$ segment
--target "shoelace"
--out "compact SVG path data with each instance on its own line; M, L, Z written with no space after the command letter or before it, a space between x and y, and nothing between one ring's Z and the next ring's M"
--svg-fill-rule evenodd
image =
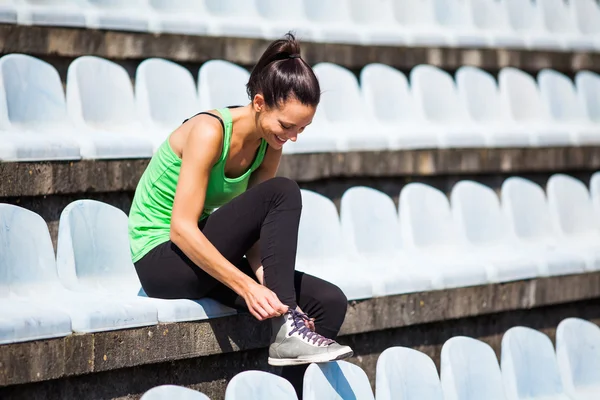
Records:
M326 346L335 342L334 340L325 337L313 331L305 325L305 321L309 321L311 319L305 314L299 312L295 310L289 310L289 318L292 322L294 328L290 331L289 336L297 332L305 339L319 346Z

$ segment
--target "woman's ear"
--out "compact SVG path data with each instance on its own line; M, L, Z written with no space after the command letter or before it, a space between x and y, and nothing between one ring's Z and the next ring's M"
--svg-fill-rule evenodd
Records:
M254 96L253 101L253 107L256 113L260 112L264 110L266 106L265 101L263 95L259 93Z

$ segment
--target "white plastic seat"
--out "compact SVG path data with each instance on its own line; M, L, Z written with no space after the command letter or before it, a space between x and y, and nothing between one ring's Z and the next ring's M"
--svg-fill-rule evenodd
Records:
M559 323L556 332L556 350L558 365L560 371L565 392L572 400L594 400L600 398L600 327L591 322L577 318L567 318Z
M411 259L407 253L403 251L397 211L392 199L385 194L374 189L363 187L354 187L349 189L342 195L340 216L342 229L346 241L371 267L371 272L385 278L382 282L383 287L374 289L376 295L382 296L414 292L426 291L432 289L432 276L423 272L421 263L417 260Z
M596 126L600 126L600 75L590 71L580 71L576 73L575 82L579 99L585 110L588 117Z
M15 24L17 23L17 10L16 5L14 0L2 0L0 3L0 23Z
M84 12L77 0L17 0L18 20L19 25L40 25L70 27L84 27L86 23Z
M448 199L444 193L430 186L419 183L409 183L400 191L399 206L399 213L402 241L407 251L412 252L411 257L419 258L424 268L430 269L434 277L434 287L439 288L448 288L480 285L488 283L488 278L484 264L470 255L464 248L465 239L454 223Z
M399 399L406 400L418 400L422 399L435 400L440 400L444 399L436 366L430 357L425 354L413 349L404 347L390 347L383 351L378 358L376 368L376 400L385 400Z
M265 399L298 400L295 390L289 381L281 377L268 372L253 370L247 370L236 375L228 383L225 394L225 400L261 400Z
M303 400L344 400L349 399L374 400L373 393L366 373L358 366L345 361L334 361L329 363L317 364L310 364L304 375L303 392Z
M472 17L473 21L473 25L486 35L487 43L489 47L500 48L521 48L525 47L525 41L510 25L508 19L508 13L504 1L500 0L469 0Z
M155 307L158 311L158 321L163 322L176 322L198 320L236 314L234 310L211 299L192 300L182 299L169 300L145 297L131 258L129 248L127 214L115 207L95 200L78 200L65 207L60 217L57 251L57 261L59 276L63 285L71 290L86 293L108 294L113 298L121 298L127 301L135 301Z
M542 20L547 30L560 41L563 48L571 50L591 51L595 49L596 45L594 38L584 34L579 30L572 7L572 2L568 3L563 0L537 0L536 3L542 14Z
M287 1L283 2L279 0L255 0L257 11L262 18L271 22L264 28L266 38L274 40L280 38L289 31L293 31L296 38L302 41L317 41L319 37L319 25L313 23L307 19L302 1Z
M209 16L202 1L194 0L147 0L149 6L157 16L151 19L149 28L151 32L162 33L196 35L204 35L208 34Z
M369 273L370 267L352 255L352 248L345 243L337 211L333 202L320 194L302 189L302 197L303 205L298 236L298 244L296 264L297 269L333 283L340 287L349 300L363 299L373 297L373 280L379 277L374 277Z
M434 15L440 26L446 29L450 38L450 44L459 47L485 47L488 43L486 35L475 26L473 22L472 14L469 3L465 0L433 0L434 8Z
M35 340L55 338L66 336L71 334L71 321L69 315L58 309L55 309L37 306L29 302L12 298L8 298L0 297L0 345ZM3 286L6 282L0 282ZM3 281L7 278L2 277Z
M502 213L497 195L491 188L472 181L464 180L457 183L453 188L451 194L451 206L455 222L459 229L462 230L467 240L470 254L485 262L488 273L488 279L492 282L503 282L534 278L539 274L546 275L548 268L543 255L527 248L523 248L512 233Z
M444 342L441 353L441 383L445 400L477 400L481 399L492 400L505 400L501 371L494 350L487 344L479 340L462 336L455 336Z
M360 28L363 43L374 45L394 45L392 46L406 45L408 40L408 35L406 29L399 24L394 15L393 0L379 0L374 7L374 2L367 0L347 0L349 9L350 16L356 28Z
M418 47L437 47L449 45L449 32L441 27L435 17L433 0L404 0L402 1L393 1L393 11L395 19L403 28L406 32L408 45Z
M573 249L586 258L588 270L600 270L600 246L598 246L600 235L590 195L585 185L579 180L563 174L555 174L548 179L546 189L551 217L555 230L558 234L560 244Z
M135 97L138 114L146 129L155 131L155 136L165 138L186 119L191 117L201 110L195 83L192 74L185 68L171 61L155 58L151 58L143 61L137 68L135 84Z
M183 400L210 400L209 397L202 393L192 389L176 385L162 385L153 388L147 391L142 395L141 400L170 400L174 399Z
M73 332L97 332L153 325L157 323L157 310L152 305L113 299L109 296L75 292L67 289L60 283L52 243L46 222L38 215L23 208L7 204L0 204L0 241L2 245L0 261L0 269L3 275L3 285L7 286L11 296L42 308L57 309L70 316Z
M517 177L510 177L503 182L500 193L501 193L502 212L511 231L519 240L522 246L531 252L543 257L546 270L540 270L540 275L558 275L582 273L587 269L586 265L593 269L594 261L590 258L588 262L577 248L570 246L559 240L553 229L551 217L544 190L538 185L528 180Z
M85 5L86 23L87 28L123 31L134 31L145 32L149 30L152 14L146 0L129 0L125 1L119 0L81 0L80 4Z
M518 126L509 116L506 107L501 103L498 87L494 78L487 72L478 68L469 66L461 66L456 73L456 84L458 93L470 117L477 125L479 130L483 132L488 147L526 147L530 145L532 140L525 129Z
M560 376L555 352L550 338L543 333L530 328L522 327L512 327L503 336L501 346L501 370L506 399L511 400L570 400L564 391Z
M200 67L198 75L198 90L201 110L208 110L236 105L247 105L250 101L245 88L251 74L245 69L231 62L222 60L209 60Z
M240 0L204 0L205 7L210 15L209 19L210 23L208 29L209 34L215 36L227 36L255 38L261 38L265 36L265 26L269 26L270 21L261 18L258 12L254 1Z
M322 42L333 43L338 43L359 44L363 42L364 33L364 29L354 23L351 17L349 7L348 0L302 0L304 7L304 12L308 20L319 27L318 34L318 40Z
M436 67L429 65L419 65L410 70L410 82L414 99L417 107L417 111L427 122L427 128L437 132L439 145L444 148L485 147L485 140L484 136L470 119L464 105L460 100L452 77L446 72Z
M58 73L54 67L43 61L27 55L17 54L10 54L0 58L0 132L0 160L7 161L76 160L80 159L80 146L75 137L75 131L67 117L64 94Z
M66 90L67 109L70 117L81 134L87 135L93 140L93 145L82 151L85 158L141 158L152 157L154 147L162 141L161 137L145 131L137 116L133 90L129 76L123 67L111 61L93 56L82 56L73 61L68 68Z
M587 117L584 106L580 102L574 84L570 78L556 71L549 69L543 69L538 73L537 80L541 96L549 112L555 123L564 126L564 130L569 130L571 134L571 141L578 145L595 145L600 144L600 124L593 124Z
M581 0L577 1L569 2L573 12L576 26L577 26L579 32L594 41L596 50L600 50L600 5L594 0Z
M384 150L389 148L389 139L390 133L385 131L383 126L373 127L371 116L365 112L365 108L356 77L348 70L343 67L329 63L318 63L313 69L318 78L322 93L319 108L324 114L324 121L320 120L314 121L315 126L310 126L310 134L318 134L321 141L326 137L336 139L337 151L351 151ZM300 137L298 143L304 138Z
M435 148L439 145L435 130L424 130L423 121L418 119L413 99L406 76L398 70L384 64L374 63L365 66L360 73L360 85L364 103L367 111L379 125L383 126L383 131L389 132L389 146L390 150Z
M538 50L551 50L553 51L562 49L562 45L558 38L548 32L544 25L541 12L536 2L529 0L498 0L504 2L507 9L508 20L511 27L520 35L524 38L528 48Z
M499 73L498 79L502 106L506 108L511 118L532 135L532 145L537 146L568 146L572 144L571 136L569 130L562 126L556 127L549 114L549 112L542 101L537 84L532 76L520 70L510 67L505 67Z

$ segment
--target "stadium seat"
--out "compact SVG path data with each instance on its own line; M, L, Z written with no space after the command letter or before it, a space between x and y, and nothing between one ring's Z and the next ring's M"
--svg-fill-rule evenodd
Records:
M253 370L248 370L239 373L230 380L227 386L225 394L225 400L261 400L266 399L289 400L298 400L295 390L289 381L281 377L268 372Z
M304 7L304 12L308 20L314 24L319 26L318 36L318 40L322 42L333 43L341 43L360 44L363 40L363 34L360 27L354 24L351 18L349 7L348 0L302 0Z
M406 149L414 149L435 148L439 145L435 130L423 130L423 122L417 118L413 99L406 76L396 69L383 64L373 63L365 66L360 73L360 85L366 111L373 117L377 124L382 126L381 130L389 133L389 149L393 150Z
M155 58L151 58L143 61L137 68L135 84L135 97L138 114L146 129L157 132L153 136L165 138L186 119L191 117L200 111L199 101L195 83L192 75L187 69L171 61Z
M378 126L374 131L371 116L365 112L365 108L356 77L348 70L343 67L329 63L320 63L314 66L314 71L318 78L323 93L319 107L325 116L325 121L317 120L314 130L319 130L320 140L325 136L335 138L338 151L383 150L389 148L389 139L390 133L383 131L383 127Z
M272 40L281 38L286 32L291 31L295 33L295 37L301 41L317 41L319 38L319 25L311 22L307 19L302 1L287 1L283 2L279 0L255 0L257 11L263 19L270 21L269 25L264 27L266 38Z
M505 400L501 371L494 351L488 344L473 338L461 336L455 336L444 342L441 353L441 384L445 400Z
M409 183L400 191L399 206L399 214L402 237L402 242L413 257L419 257L422 261L422 265L428 265L435 277L434 284L436 288L449 288L488 284L488 278L484 264L470 256L463 246L465 239L454 224L449 202L445 194L434 188L421 183Z
M503 182L500 193L501 197L502 211L511 230L525 248L543 258L545 262L542 266L547 267L539 272L541 276L547 276L582 273L586 270L586 261L577 248L569 247L560 241L553 228L550 212L544 191L540 186L528 180L517 177L510 177ZM590 268L594 265L590 259L589 263Z
M577 95L575 87L570 78L556 71L548 69L543 69L538 73L537 80L541 96L555 124L563 126L565 130L569 130L571 135L571 142L581 146L590 145L596 145L600 144L600 124L595 124L590 121Z
M60 280L64 286L76 292L104 294L116 299L150 305L158 310L158 321L163 322L176 322L198 320L236 314L234 310L211 299L194 300L178 299L167 300L145 297L131 259L128 236L128 224L127 215L120 209L95 200L78 200L66 206L60 216L57 250L57 263Z
M569 130L562 126L556 127L556 125L551 119L549 112L543 103L540 95L538 87L533 77L523 71L510 67L505 67L500 71L498 80L499 84L501 102L501 106L507 109L510 117L532 136L532 145L537 146L570 146L572 142Z
M17 23L17 9L16 5L13 0L5 0L0 3L0 23L15 24Z
M546 263L541 255L529 251L520 246L510 229L501 211L499 199L492 189L476 182L463 180L455 184L451 192L451 207L454 219L458 229L462 231L468 242L468 253L485 263L489 282L502 282L528 279L537 277L539 272L546 272L548 268Z
M578 95L581 103L584 107L588 117L596 126L600 125L600 75L590 71L580 71L576 73L575 80Z
M378 358L376 368L376 400L385 400L399 399L406 400L419 400L423 399L434 400L443 400L443 395L436 367L432 359L425 354L413 349L404 347L390 347L383 351Z
M557 51L562 49L561 42L546 29L542 20L542 15L537 2L518 0L497 0L506 4L509 25L525 40L528 49Z
M509 23L507 9L504 1L500 0L491 1L487 0L470 0L469 2L474 26L481 31L481 33L486 35L486 40L488 47L501 48L515 48L519 49L525 47L525 42L521 35L512 28Z
M434 15L440 26L448 32L447 34L450 38L450 45L463 48L474 47L480 48L486 46L487 42L485 34L474 25L470 5L467 1L459 0L433 0L434 10Z
M210 400L209 397L202 393L195 390L180 386L174 385L160 385L149 390L142 395L141 400L170 400L174 399L183 400Z
M572 2L568 3L563 0L537 0L536 3L540 10L542 15L542 20L546 29L550 34L558 39L564 49L579 51L593 51L596 44L594 38L584 34L579 30L572 7Z
M73 332L94 332L153 325L157 323L157 311L155 307L134 302L113 299L109 296L75 292L65 288L59 280L54 252L47 224L39 215L23 208L7 204L0 204L0 233L3 237L0 261L3 273L3 286L8 287L12 297L29 302L38 307L60 310L70 316Z
M420 47L424 46L439 47L449 45L449 33L440 27L435 17L434 11L433 0L406 0L402 1L392 1L394 17L406 32L407 38L407 43L409 46Z
M506 108L502 106L497 83L490 73L478 68L469 66L461 66L456 73L456 83L459 96L466 108L467 112L476 125L478 130L484 133L487 147L528 147L531 143L531 139L526 130L518 126L509 116ZM489 5L496 3L489 1Z
M375 400L372 391L367 374L358 366L345 361L334 361L332 362L319 364L311 363L304 374L303 393L303 400L344 400L348 399Z
M546 189L551 218L555 229L559 237L559 243L575 251L586 259L588 270L600 270L600 249L598 245L600 238L600 231L598 227L590 195L586 187L581 181L563 174L555 174L548 179Z
M348 2L350 15L353 23L361 30L363 43L369 45L386 45L401 46L407 44L408 36L406 30L399 24L394 15L393 4L394 0L381 0L374 6L371 0L347 0Z
M150 20L150 31L158 33L182 34L191 35L204 35L208 34L209 16L205 8L203 2L195 0L148 0L148 4L156 16Z
M370 266L362 264L354 255L351 248L344 240L338 214L334 203L327 198L314 192L302 189L302 196L303 207L299 226L296 269L313 275L331 282L339 286L349 300L365 299L373 297L373 277L369 275Z
M596 213L597 221L600 222L600 171L594 173L590 179L589 188L590 186L590 193L595 213Z
M98 29L124 31L132 31L145 32L149 30L151 15L151 11L147 4L147 0L130 0L126 1L116 0L81 0L80 5L85 6L86 22L87 28L94 29Z
M600 5L594 0L581 0L575 1L569 3L572 8L576 25L581 34L594 41L595 47L596 50L600 50Z
M446 72L436 67L429 65L419 65L410 70L410 82L417 112L426 122L426 129L436 131L438 135L438 143L441 148L485 147L485 140L483 134L478 131L470 119L464 105L460 100L452 77Z
M0 345L35 340L55 338L69 335L72 333L70 316L57 308L52 309L41 305L35 305L29 302L6 297L8 294L7 282L0 282ZM1 260L0 261L0 270L7 270ZM0 231L0 238L1 240L4 232Z
M573 400L594 400L600 398L600 328L594 323L578 318L567 318L560 322L556 331L556 351L558 364L566 394Z
M0 58L0 161L29 161L74 160L81 159L80 146L75 136L75 131L67 117L64 94L58 73L54 67L47 63L31 56L19 54L9 54Z
M407 253L403 251L397 211L392 199L385 194L374 189L356 186L346 190L341 199L341 209L340 214L342 230L347 243L371 266L371 272L386 278L381 281L383 287L374 289L374 295L391 295L405 293L426 291L432 289L432 278L431 274L424 273L422 263L417 259L411 259Z
M269 25L270 21L261 18L256 8L254 1L240 0L204 0L205 7L209 14L209 24L208 31L211 36L261 38L265 36L265 26Z
M112 61L93 56L82 56L73 61L69 66L67 74L66 97L68 113L80 135L87 135L93 139L93 146L86 150L84 157L89 158L144 158L151 157L153 153L153 143L159 142L158 138L145 131L138 119L136 109L133 90L130 79L125 69Z
M17 22L22 25L41 25L52 26L75 27L85 27L86 23L85 15L77 0L22 0L18 3L17 10Z
M200 67L198 75L198 90L200 102L200 110L208 110L230 106L238 105L242 106L247 105L250 101L246 92L246 85L251 74L245 69L228 61L220 60L209 60Z
M530 328L517 326L510 329L503 335L501 346L501 368L506 400L570 400L563 390L555 352L550 338L543 333Z

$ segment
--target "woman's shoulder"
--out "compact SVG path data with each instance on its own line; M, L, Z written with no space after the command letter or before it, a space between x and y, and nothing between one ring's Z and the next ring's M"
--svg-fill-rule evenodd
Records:
M221 149L223 145L223 128L221 123L218 119L206 114L197 114L187 120L181 125L170 135L169 139L171 147L176 154L182 159L184 152L192 154L204 153L208 152L220 155ZM216 110L210 110L209 112L214 115L220 116Z

